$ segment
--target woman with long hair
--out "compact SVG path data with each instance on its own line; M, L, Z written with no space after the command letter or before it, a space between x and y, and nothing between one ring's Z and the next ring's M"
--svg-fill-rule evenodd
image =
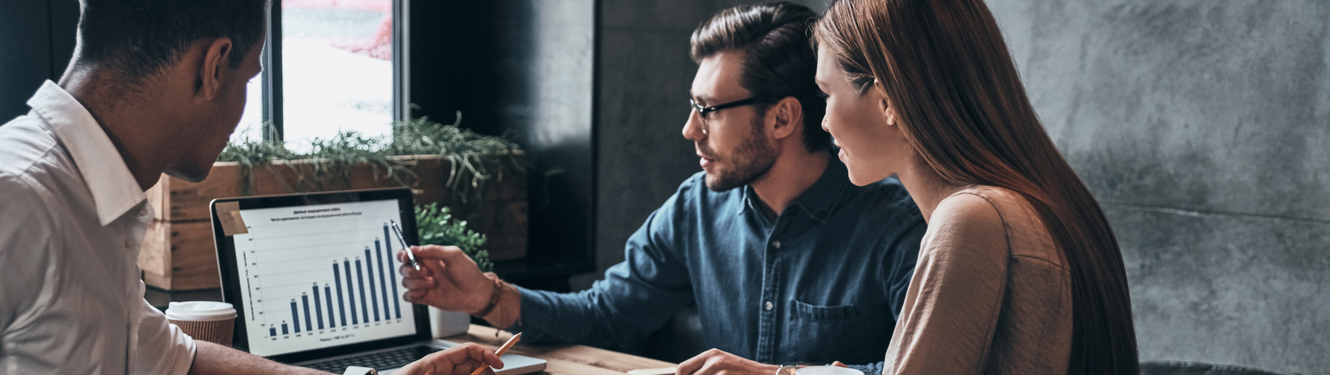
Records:
M1032 107L993 16L982 0L841 0L833 3L813 31L818 50L817 82L828 98L823 127L833 134L852 181L860 186L896 174L919 206L928 224L915 272L887 354L885 374L1138 374L1138 358L1129 294L1121 252L1101 208L1049 138Z

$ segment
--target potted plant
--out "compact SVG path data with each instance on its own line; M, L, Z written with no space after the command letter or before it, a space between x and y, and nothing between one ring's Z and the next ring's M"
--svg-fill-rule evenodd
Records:
M453 218L448 207L439 207L436 202L425 205L418 205L415 210L421 245L442 245L458 247L474 261L482 272L491 272L494 266L485 247L487 237L466 227L467 222ZM429 307L433 337L440 338L465 333L469 327L470 319L466 312L457 312L443 311L431 306Z

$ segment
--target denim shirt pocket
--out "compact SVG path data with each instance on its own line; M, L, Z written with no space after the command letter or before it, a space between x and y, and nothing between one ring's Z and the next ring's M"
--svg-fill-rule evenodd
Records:
M856 365L878 362L882 360L894 326L888 309L870 304L816 305L797 300L791 300L791 317L788 323L787 340L779 345L778 350L786 360L819 363L829 363L837 360Z
M821 322L850 321L859 318L859 308L855 305L820 306L810 304L797 300L793 300L794 314L797 318Z

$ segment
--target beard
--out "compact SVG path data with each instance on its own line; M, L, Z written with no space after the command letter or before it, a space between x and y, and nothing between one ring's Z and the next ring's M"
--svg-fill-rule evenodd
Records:
M714 174L708 173L705 180L707 188L715 192L720 192L757 182L766 176L776 161L776 149L766 141L762 123L765 116L756 116L753 121L752 132L739 146L730 159L732 168L728 170L720 169Z

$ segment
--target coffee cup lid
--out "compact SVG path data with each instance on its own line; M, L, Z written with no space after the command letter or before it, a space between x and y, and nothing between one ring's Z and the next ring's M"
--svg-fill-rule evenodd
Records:
M222 302L202 301L190 301L188 302L170 302L165 314L168 319L184 321L207 321L229 319L237 317L236 311L231 304Z

